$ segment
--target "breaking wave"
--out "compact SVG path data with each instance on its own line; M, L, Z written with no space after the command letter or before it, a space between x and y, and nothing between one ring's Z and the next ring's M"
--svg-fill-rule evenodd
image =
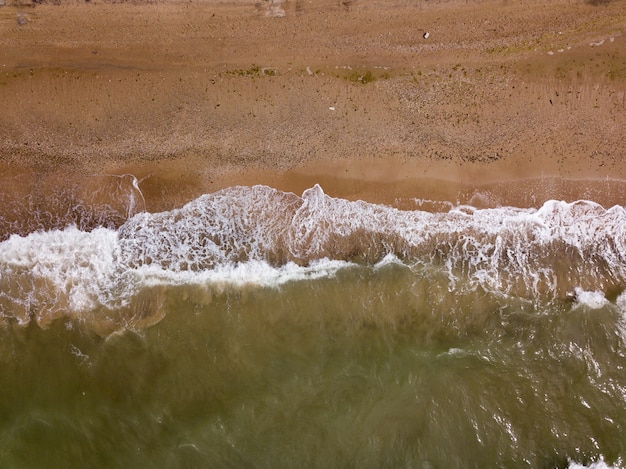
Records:
M454 206L445 212L407 211L361 201L353 202L328 196L317 184L299 196L263 186L230 188L202 196L177 209L160 213L137 213L118 227L99 227L86 232L75 226L12 236L0 243L0 314L26 324L33 320L44 326L62 315L84 319L86 313L97 314L120 327L137 327L157 321L159 294L144 295L145 290L185 284L211 285L224 284L278 285L287 281L326 276L348 266L375 267L388 262L399 263L417 272L435 270L444 276L449 291L481 291L542 301L571 298L595 304L618 297L626 281L626 214L623 206L605 208L591 201L562 202L550 200L535 210L510 207L480 209L470 206Z

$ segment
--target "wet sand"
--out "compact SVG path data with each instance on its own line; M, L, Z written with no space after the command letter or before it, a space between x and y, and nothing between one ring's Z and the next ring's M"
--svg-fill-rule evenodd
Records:
M0 7L0 171L4 204L14 203L16 190L34 193L66 182L87 188L105 174L131 173L140 179L148 211L166 210L202 194L233 185L265 184L298 193L318 182L329 195L411 207L415 199L483 204L538 204L549 198L572 200L591 197L603 204L624 203L626 172L626 1L586 2L567 1L477 2L383 1L313 1L102 3L21 4L7 0Z

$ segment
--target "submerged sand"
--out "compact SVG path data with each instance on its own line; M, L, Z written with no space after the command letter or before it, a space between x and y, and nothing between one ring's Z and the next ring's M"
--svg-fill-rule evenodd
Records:
M298 193L319 182L330 195L408 206L406 200L420 199L497 204L538 204L549 198L594 198L603 204L624 203L626 172L626 0L584 2L571 0L475 1L356 0L226 1L172 2L27 4L6 0L0 10L0 175L4 193L34 193L69 182L80 185L95 184L103 174L131 173L140 179L148 211L174 208L198 195L232 185L264 184Z

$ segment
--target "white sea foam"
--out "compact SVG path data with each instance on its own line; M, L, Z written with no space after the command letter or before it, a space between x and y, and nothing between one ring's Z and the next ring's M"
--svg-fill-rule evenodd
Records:
M338 270L355 265L344 261L321 259L313 262L306 266L300 266L292 262L279 267L274 267L263 261L251 261L240 264L230 264L219 266L214 269L198 272L192 272L188 271L176 272L153 267L140 268L137 272L143 280L142 284L146 286L167 285L203 285L207 284L240 286L251 285L262 287L278 287L286 282L308 280L333 276Z
M479 287L487 291L548 299L566 295L576 287L576 302L596 309L607 303L603 291L622 288L626 279L626 214L623 207L604 208L591 201L564 202L548 201L538 209L455 207L448 212L402 211L386 206L328 197L318 185L306 190L301 197L262 186L231 188L200 197L181 208L164 213L138 213L116 231L102 228L87 233L74 228L14 236L0 244L0 313L27 322L53 311L66 310L78 313L100 307L112 309L124 307L145 286L213 283L275 285L290 281L333 275L338 269L356 263L377 266L400 262L413 268L434 267L447 273L450 289Z
M91 309L98 305L117 308L132 291L132 282L128 271L119 264L120 252L116 232L110 229L100 228L88 233L72 227L67 229L33 233L25 237L13 236L6 241L0 244L0 278L3 283L0 292L0 298L24 305L27 309L51 306L51 300L63 303L72 311L83 311Z
M585 291L580 288L575 288L575 300L579 305L583 305L591 309L599 309L611 303L609 301L605 296L603 292L595 291Z
M572 461L570 461L568 468L571 469L618 469L619 466L612 466L605 463L603 459L601 459L588 465L582 464Z

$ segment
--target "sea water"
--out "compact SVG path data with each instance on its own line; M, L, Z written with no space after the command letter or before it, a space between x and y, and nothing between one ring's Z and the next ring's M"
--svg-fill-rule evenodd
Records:
M230 188L202 196L175 210L147 213L136 180L128 179L125 205L92 199L90 204L76 203L62 216L32 216L28 222L7 212L0 216L0 389L0 467L487 467L625 467L626 460L626 210L621 206L604 207L590 200L545 202L536 207L489 207L442 203L440 211L406 210L330 197L317 185L298 196L263 186Z

